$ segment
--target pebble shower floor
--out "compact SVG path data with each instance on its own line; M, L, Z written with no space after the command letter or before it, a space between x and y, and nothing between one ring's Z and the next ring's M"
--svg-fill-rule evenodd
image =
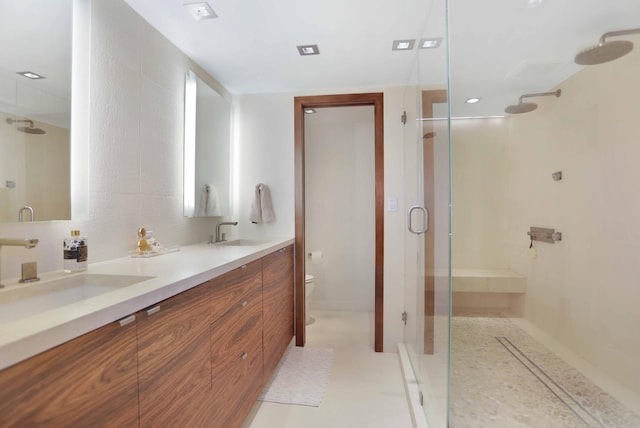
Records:
M632 412L509 320L505 318L463 317L452 317L451 366L451 401L450 428L488 427L499 428L559 427L563 428L582 427L640 427L640 416Z

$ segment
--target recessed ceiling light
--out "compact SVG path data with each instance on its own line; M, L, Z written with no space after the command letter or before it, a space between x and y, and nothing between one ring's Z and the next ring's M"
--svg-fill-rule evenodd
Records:
M472 97L474 98L468 98L465 102L469 104L472 104L477 103L482 99L480 98Z
M217 18L218 16L209 5L205 2L198 2L196 3L188 3L184 5L188 10L192 17L197 21L207 19Z
M428 38L424 39L421 39L420 44L420 48L423 49L435 48L439 47L440 44L442 40L442 38Z
M24 71L22 72L17 72L17 74L19 74L30 79L44 79L45 77L36 73L29 71Z
M319 54L319 50L317 44L312 44L314 45L298 45L297 48L301 56L312 55L317 55Z
M304 111L305 114L311 114L316 113L316 110L312 108L305 108Z
M392 50L412 50L415 42L415 39L407 39L405 40L395 40L393 41Z

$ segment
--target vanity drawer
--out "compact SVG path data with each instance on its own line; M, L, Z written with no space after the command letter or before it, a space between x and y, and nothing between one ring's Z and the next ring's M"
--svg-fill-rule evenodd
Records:
M214 426L235 427L240 426L261 390L262 386L263 357L262 342L262 300L254 297L262 295L258 292L248 296L247 305L236 307L212 324L211 331L212 391L212 406Z
M261 391L263 386L262 381L263 359L261 337L261 331L255 331L253 337L249 338L247 346L243 354L230 356L220 363L214 372L220 375L213 380L213 400L211 404L213 426L226 428L241 427L243 422Z
M250 317L238 330L242 330L241 334L228 335L231 336L239 335L243 337L238 343L231 346L218 345L214 342L212 345L212 378L214 395L219 392L228 397L230 391L235 390L245 383L244 378L250 378L250 374L262 373L262 336L260 328L254 328L259 325L261 320L257 314Z
M247 305L237 304L226 314L211 325L211 355L212 363L214 367L224 364L227 359L232 359L236 356L242 355L250 339L262 331L262 307L261 296L259 292L255 292L242 301Z
M251 294L261 290L262 284L262 264L261 260L257 260L227 273L219 277L212 280L207 284L210 288L209 293L211 301L212 320L216 320L231 310L237 305L241 305Z

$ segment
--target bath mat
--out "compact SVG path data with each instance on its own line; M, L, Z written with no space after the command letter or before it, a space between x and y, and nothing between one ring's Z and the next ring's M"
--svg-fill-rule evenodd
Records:
M289 346L274 373L257 400L268 402L316 407L320 406L324 395L335 353L333 349Z

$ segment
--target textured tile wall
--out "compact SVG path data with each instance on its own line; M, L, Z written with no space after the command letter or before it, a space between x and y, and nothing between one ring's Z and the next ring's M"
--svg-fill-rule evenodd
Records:
M135 246L136 228L142 225L154 231L156 237L163 243L181 245L205 241L212 232L215 224L213 219L188 219L182 216L182 163L184 76L192 68L220 91L220 86L180 51L120 0L92 0L91 19L90 97L88 118L90 122L89 151L89 218L85 220L37 224L0 224L0 236L40 238L41 244L34 250L14 248L2 250L2 278L15 278L20 275L20 263L37 259L40 272L62 269L62 240L72 228L78 228L89 238L89 261L94 262L124 256Z

